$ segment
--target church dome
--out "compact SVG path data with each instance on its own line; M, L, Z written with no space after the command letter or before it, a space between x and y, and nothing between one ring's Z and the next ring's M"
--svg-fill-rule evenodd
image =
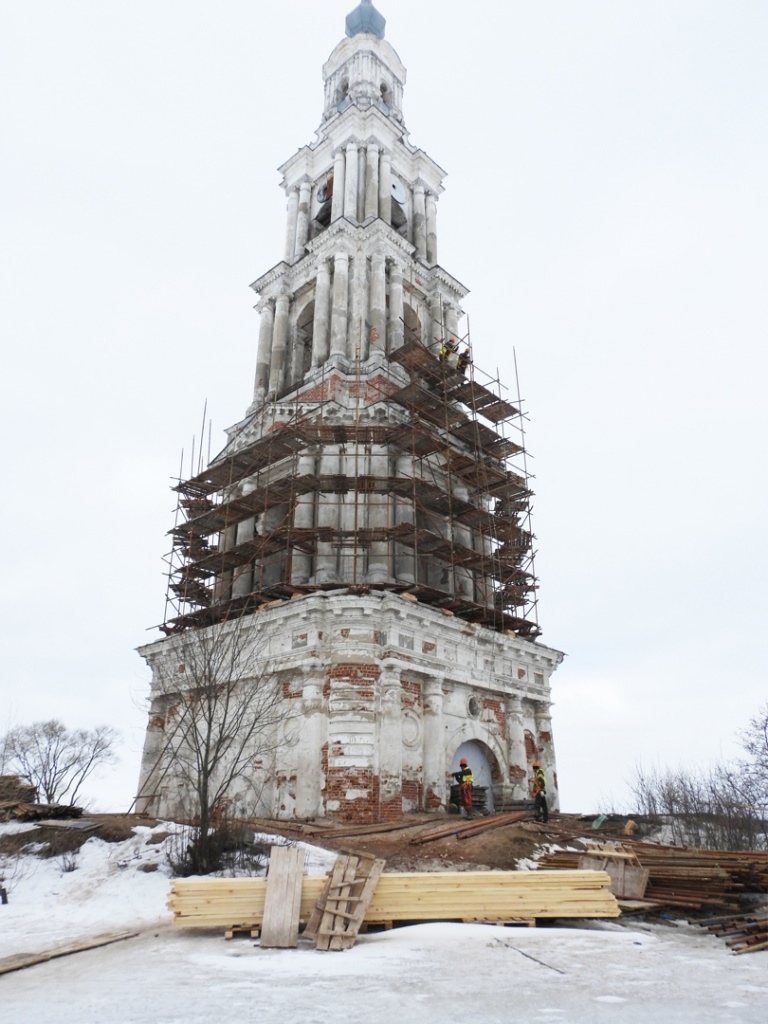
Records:
M357 8L346 17L346 35L350 37L362 33L371 33L380 39L384 39L386 20L375 8L370 0L362 0Z

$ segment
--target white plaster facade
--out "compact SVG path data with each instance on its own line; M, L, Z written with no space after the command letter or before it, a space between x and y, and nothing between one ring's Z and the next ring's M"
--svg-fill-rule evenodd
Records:
M550 716L550 677L563 655L538 642L539 628L531 613L535 582L532 572L527 477L508 459L523 450L500 427L520 411L435 358L444 337L459 338L465 288L437 263L437 207L444 171L410 142L401 114L406 71L383 34L383 20L366 0L348 18L348 34L324 65L324 114L316 139L282 165L287 210L284 259L251 285L259 296L260 324L253 400L244 419L229 430L227 446L201 474L179 486L184 521L173 530L177 560L170 576L179 614L166 625L167 638L139 649L153 671L150 716L137 807L157 814L173 814L179 790L155 768L170 735L165 711L182 635L209 630L235 616L259 639L267 678L283 682L286 713L296 727L284 734L275 763L254 765L258 797L233 793L252 812L285 817L334 815L351 821L391 818L416 809L444 810L459 749L470 750L496 808L526 798L530 763L537 754L550 778L550 804L557 808L557 780Z

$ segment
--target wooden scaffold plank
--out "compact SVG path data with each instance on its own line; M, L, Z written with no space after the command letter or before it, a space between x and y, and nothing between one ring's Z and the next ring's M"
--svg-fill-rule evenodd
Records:
M304 856L303 852L299 847L273 846L271 851L266 886L260 944L262 948L291 948L297 946L302 888Z

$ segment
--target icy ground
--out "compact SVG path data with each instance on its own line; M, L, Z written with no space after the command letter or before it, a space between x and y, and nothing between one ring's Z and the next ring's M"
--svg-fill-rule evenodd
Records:
M173 930L166 905L170 873L163 844L152 839L176 826L135 829L134 838L118 845L89 839L69 872L64 859L21 858L8 905L0 907L0 957L46 949L103 932L139 931L137 938L57 959L0 976L0 1024L193 1024L236 1020L261 1024L409 1024L413 1022L563 1024L702 1024L731 1022L765 1024L768 1019L768 952L733 956L722 941L691 925L595 922L583 927L502 928L497 926L432 923L361 936L353 950L321 953L304 944L294 950L262 950L249 937L225 941L220 933ZM323 872L334 856L308 846L308 870ZM19 825L0 825L1 834Z

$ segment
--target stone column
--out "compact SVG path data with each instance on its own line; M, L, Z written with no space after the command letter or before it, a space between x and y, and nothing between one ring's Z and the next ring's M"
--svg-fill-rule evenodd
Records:
M310 530L314 527L315 513L315 493L311 491L298 495L293 515L294 527L298 530ZM309 583L312 573L312 556L294 545L291 563L291 583L297 585ZM316 468L316 457L311 455L302 455L299 460L298 471L299 478L314 475Z
M268 390L270 394L276 394L283 385L285 361L289 332L289 313L290 299L287 293L283 293L277 298L276 305L269 383Z
M369 320L372 330L371 343L374 349L384 351L386 343L386 259L383 253L373 253L371 260L371 274Z
M273 335L275 305L273 301L269 300L260 303L259 310L261 316L258 346L254 393L254 401L262 401L269 385L269 381Z
M294 255L298 257L303 255L304 248L308 240L309 226L309 220L311 197L311 183L308 181L302 181L300 188L297 218L296 234Z
M365 198L366 176L366 152L365 147L361 146L358 149L358 178L357 201L357 222L362 223L365 218Z
M331 212L331 221L335 221L344 215L345 175L345 157L344 152L341 148L334 156L333 190Z
M318 541L315 559L315 573L313 582L320 584L339 582L337 545L329 541ZM332 493L320 493L317 497L316 522L318 530L325 528L339 530L339 506L340 496ZM340 456L338 447L328 445L319 460L321 476L331 476L340 474Z
M436 220L437 212L437 198L434 193L428 192L426 199L426 256L427 262L431 265L435 265L438 260Z
M377 218L379 214L379 147L371 143L367 145L366 162L365 199L364 220L371 218Z
M443 321L443 311L441 302L437 296L433 296L430 300L429 305L429 329L427 333L431 348L436 354L439 350L442 342L446 335L446 327Z
M285 244L285 260L289 262L293 259L295 250L296 240L297 219L299 204L299 193L297 187L292 187L288 195L287 212L286 237Z
M139 786L136 801L137 813L158 814L164 812L163 799L164 780L163 756L166 746L165 721L167 710L167 699L163 696L152 696L151 701L147 729L144 740Z
M382 820L396 820L402 817L402 687L399 670L394 666L384 664L379 682L381 707L379 745L379 789L380 815Z
M350 305L350 313L348 329L348 342L347 355L350 360L358 359L365 360L368 354L368 334L366 325L367 295L368 288L367 275L367 260L362 252L357 251L351 260Z
M389 154L382 151L380 158L379 181L379 216L387 225L391 224L392 183L391 172L391 159Z
M444 316L447 336L459 340L458 311L455 306L447 305L444 308Z
M539 760L547 778L547 803L550 811L559 810L559 797L556 767L552 737L552 730L549 704L543 701L535 701L534 706L534 717L536 732L536 740L539 753Z
M232 597L244 597L251 593L253 582L253 562L236 567L233 572ZM251 517L238 523L236 529L236 545L253 540L255 529L255 518ZM248 493L252 488L243 487L244 493Z
M525 800L529 797L527 758L525 747L525 734L522 703L520 696L512 695L507 697L506 704L506 727L509 782L511 789L511 798L518 801Z
M413 193L413 243L415 247L417 256L426 259L427 252L426 233L426 221L425 192L423 184L418 183L414 188Z
M329 347L330 305L330 265L327 259L320 259L317 264L316 273L316 283L313 331L312 366L316 367L322 365L328 357Z
M423 704L423 751L422 755L423 771L424 810L435 810L439 808L445 808L450 791L447 776L447 761L445 747L445 731L443 715L443 701L442 680L431 678L423 686L422 696Z
M332 303L331 336L330 354L346 356L347 348L349 274L349 257L347 253L341 252L334 256L334 273Z
M454 569L454 591L458 596L470 600L474 599L474 577L471 570L457 565ZM455 521L447 536L452 536L454 543L472 551L472 532L470 528ZM466 484L455 477L451 485L455 498L464 502L469 500L469 490Z
M388 351L391 353L403 345L404 337L404 306L403 283L403 272L400 266L392 261L389 271L389 313L388 336Z
M396 543L396 553L395 562L397 579L398 583L416 583L416 568L414 551L412 547ZM414 521L414 508L412 502L403 497L396 497L395 518L397 525L404 524L412 525ZM413 478L413 462L411 456L406 454L398 458L396 462L396 471L399 478Z
M382 539L371 542L368 553L368 561L366 583L379 584L390 582L392 576L389 561L389 541ZM367 495L367 525L370 530L386 530L389 525L388 494L381 492ZM373 446L369 460L369 475L378 480L386 481L389 469L389 460L385 446Z
M297 754L297 777L295 813L298 818L312 818L324 816L322 797L325 780L321 771L323 745L327 736L327 718L323 693L323 682L322 665L310 664L307 670L312 673L305 678L301 703L302 718L295 726L301 729L300 741L296 748Z
M358 222L357 212L358 194L358 148L356 142L348 142L346 148L344 203L344 217L354 223Z

